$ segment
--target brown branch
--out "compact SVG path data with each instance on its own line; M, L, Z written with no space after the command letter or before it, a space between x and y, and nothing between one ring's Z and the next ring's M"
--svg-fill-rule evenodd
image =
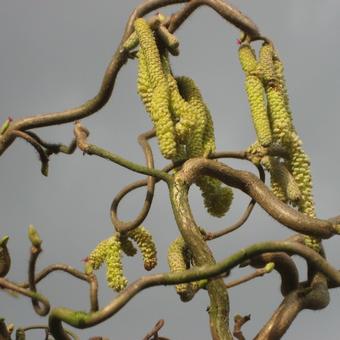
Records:
M199 7L203 5L207 6L211 8L215 11L222 17L248 35L255 38L260 35L259 31L255 24L248 17L243 14L237 9L226 2L221 0L192 0L185 4L182 9L172 16L169 27L169 32L174 32L178 27L182 25L185 20Z
M71 275L76 278L89 283L90 287L90 293L91 311L97 311L99 307L98 306L98 286L97 279L95 274L88 275L76 269L71 266L64 264L53 264L46 267L41 271L37 274L36 274L34 279L35 284L39 283L42 280L50 274L56 271L62 271L67 273ZM29 287L29 283L27 282L17 284L20 287L25 288Z
M45 176L49 175L48 174L48 165L49 159L47 154L45 151L37 141L37 140L30 135L25 132L17 130L12 131L13 136L19 137L23 139L33 146L37 152L38 152L41 163L41 173Z
M299 278L299 274L296 266L294 262L288 254L284 253L265 253L254 258L249 261L251 265L256 268L264 266L266 263L273 262L275 265L275 270L280 274L281 278L281 291L282 295L286 295L292 291L298 289Z
M262 276L269 273L273 270L275 265L274 264L273 262L269 262L266 266L263 267L258 269L254 272L246 275L240 278L229 282L225 285L227 289L231 288L249 281Z
M43 140L35 133L31 131L26 131L25 133L33 138L42 146L46 149L47 156L48 155L62 153L67 154L71 154L75 151L76 147L76 142L75 137L68 146L60 143L50 143Z
M212 240L217 238L228 234L236 230L246 223L246 222L251 214L256 203L255 199L251 199L246 209L238 221L230 226L222 230L215 232L207 232L205 238L206 236L206 240ZM265 182L265 173L261 165L257 165L257 167L259 171L260 178L262 182Z
M147 335L142 339L145 340L168 340L167 338L161 337L158 336L158 333L160 330L164 325L164 320L162 319L158 321L151 331L147 333Z
M201 158L189 159L183 166L182 176L184 181L190 186L198 176L205 175L211 176L217 178L227 185L237 188L247 194L252 198L270 215L279 222L287 227L300 233L315 236L321 238L329 238L336 234L340 234L340 226L335 224L328 220L322 220L315 218L311 218L280 201L268 188L264 183L253 174L247 171L239 170L234 169L222 163L212 160Z
M45 297L39 293L26 289L25 289L10 281L6 279L2 278L0 278L0 288L1 288L16 292L27 297L36 299L37 300L44 305L43 310L47 311L44 315L48 314L49 310L50 310L50 306L49 302L46 297Z
M242 333L241 329L244 324L250 320L250 315L243 316L239 315L236 315L234 318L234 328L233 335L239 340L246 340Z
M122 48L125 41L133 31L133 22L139 17L145 16L152 11L170 5L184 3L189 0L146 0L134 10L128 19L122 39L105 72L99 92L94 97L78 107L59 112L48 113L26 117L12 122L6 131L0 137L0 155L6 150L15 139L17 135L12 131L17 130L23 131L30 129L67 123L87 117L98 111L107 103L111 96L114 88L116 78L121 68L127 61L129 57L129 52ZM228 21L245 32L250 36L255 37L259 35L257 28L250 20L250 19L234 8L230 5L221 0L191 0L189 5L196 3L200 6L206 5L212 8ZM183 22L191 13L184 9L178 16L174 15L171 30L172 32L180 26Z
M285 333L300 312L305 309L317 310L325 308L329 302L329 294L327 285L327 281L323 275L319 273L320 274L315 275L310 287L297 289L288 294L274 313L270 319L255 337L256 340L273 340L280 339Z
M144 220L148 214L151 207L152 202L154 193L154 189L156 181L154 177L148 175L146 182L147 187L147 191L146 195L142 209L138 215L134 220L127 222L120 220L117 215L117 211L120 201L124 198L127 193L131 191L131 186L129 185L125 187L117 194L112 203L110 211L111 215L111 220L117 232L127 232L139 226ZM148 143L148 139L155 137L155 130L154 129L142 134L138 137L138 141L142 148L146 159L146 164L148 168L154 168L154 162L152 150L150 144Z

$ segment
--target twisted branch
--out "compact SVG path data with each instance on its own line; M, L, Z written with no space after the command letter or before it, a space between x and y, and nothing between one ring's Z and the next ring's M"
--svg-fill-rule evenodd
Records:
M144 220L148 214L151 207L152 202L154 193L154 189L156 181L155 177L149 176L146 178L147 191L146 195L142 209L138 215L133 221L125 222L119 219L117 215L117 211L119 203L128 192L132 190L131 185L127 186L120 191L115 197L111 205L110 214L111 212L111 220L117 232L127 232L139 226ZM149 143L148 144L148 139L155 137L155 130L154 129L142 134L138 138L138 143L142 146L146 159L147 167L154 169L154 162L152 150Z
M52 335L61 340L69 340L68 336L63 332L62 321L74 327L84 329L98 324L106 320L111 317L130 301L133 297L143 290L150 287L162 285L172 285L182 283L186 283L215 277L223 273L228 271L247 260L265 253L271 252L275 253L280 252L284 252L293 255L298 255L304 258L327 277L329 281L340 286L340 272L329 264L320 254L301 244L290 241L269 241L267 242L257 243L242 249L220 262L210 265L206 265L192 268L182 272L166 273L147 276L142 277L132 283L112 300L111 303L98 311L93 313L80 312L65 308L58 308L51 311L49 319L49 325ZM0 279L0 287L3 280Z

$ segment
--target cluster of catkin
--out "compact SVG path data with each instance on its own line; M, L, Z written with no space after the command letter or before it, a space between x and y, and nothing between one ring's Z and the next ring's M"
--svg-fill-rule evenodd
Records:
M133 256L138 252L131 240L133 240L137 245L143 257L144 267L148 271L154 268L157 264L157 254L156 247L151 234L142 226L140 226L135 229L123 235L117 234L105 240L101 241L89 255L86 260L86 269L87 273L91 273L94 270L98 270L104 262L107 268L106 275L108 286L116 291L120 291L126 287L128 281L124 275L121 258L123 252L128 256Z
M249 43L242 43L239 49L239 57L241 65L246 77L245 85L253 122L257 136L257 140L248 150L250 157L254 156L253 160L260 161L271 175L271 185L273 193L281 200L292 205L297 206L300 211L311 217L315 217L315 211L312 193L312 183L309 158L302 148L302 143L293 125L284 75L283 65L276 51L271 43L264 42L259 51L258 61L254 51ZM270 146L281 146L286 149L288 157L284 158L265 155L259 158L255 155L261 154L262 150ZM317 250L319 249L319 240L311 237L306 237L306 244Z
M190 251L187 246L183 238L180 236L173 241L170 245L168 249L168 264L171 272L180 272L190 268L191 265L194 265L192 257ZM207 283L207 280L198 281L187 283L178 284L175 286L177 294L178 294L183 302L188 301L192 299L192 298L198 290L205 287Z
M138 61L138 68L137 91L154 125L161 153L165 158L177 161L197 157L206 157L215 150L214 128L210 112L204 102L200 91L192 79L184 76L175 77L172 72L169 60L169 53L178 54L178 40L162 24L162 16L153 26L141 17L134 22L134 32L124 45L127 50L139 44L137 55ZM229 210L233 195L229 187L222 186L220 181L204 176L195 183L200 187L206 208L211 215L221 217Z

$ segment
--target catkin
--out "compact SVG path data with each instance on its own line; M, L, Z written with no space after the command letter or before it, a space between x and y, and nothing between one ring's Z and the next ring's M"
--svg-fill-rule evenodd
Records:
M133 23L138 37L140 46L139 59L139 63L143 63L139 68L139 75L142 79L138 79L138 90L155 127L160 149L163 156L168 159L176 158L177 148L174 124L169 107L170 105L170 94L167 80L164 73L158 49L153 32L146 21L140 17Z
M246 75L245 86L252 115L252 119L256 132L258 140L262 146L268 146L272 141L272 135L268 116L267 111L266 101L264 89L261 80L257 76L251 75Z
M190 256L189 251L187 247L183 238L182 237L178 237L171 243L168 249L168 261L169 267L171 272L180 272L190 268ZM193 285L195 283L182 283L175 286L177 292L180 296L183 301L187 301L190 300L195 292Z
M99 269L102 264L105 263L107 268L106 275L107 283L109 287L117 291L120 291L125 288L128 282L123 273L123 269L121 261L121 244L119 239L116 235L105 240L101 241L93 251L89 254L87 261L87 266L89 266L95 270Z
M128 236L135 241L142 254L144 263L144 268L149 271L154 268L157 264L157 254L156 247L151 234L147 231L145 227L140 226L135 229L129 232L128 231Z

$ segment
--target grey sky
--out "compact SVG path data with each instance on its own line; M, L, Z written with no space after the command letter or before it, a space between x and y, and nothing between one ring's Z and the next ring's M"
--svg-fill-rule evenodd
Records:
M119 41L128 15L140 1L86 0L65 1L15 0L2 0L0 14L0 122L10 115L14 118L77 106L96 95L106 67ZM29 145L17 140L1 158L0 235L10 235L9 246L13 262L9 278L20 281L26 278L28 249L27 228L30 222L37 227L44 241L44 250L38 262L39 270L50 263L63 262L82 269L81 261L99 241L110 236L112 232L109 211L112 198L125 185L141 177L96 157L83 157L79 151L71 156L51 157L49 178L40 175L38 157ZM339 87L340 71L339 25L340 5L339 1L272 1L268 0L240 1L232 2L256 22L262 33L273 40L284 62L295 125L311 158L315 199L319 217L325 218L340 214L339 194L340 140L338 130L340 118L337 112L340 105ZM181 55L172 59L174 73L192 77L200 87L214 118L218 150L238 150L246 148L255 138L243 85L244 78L238 62L236 41L239 31L225 22L209 9L202 8L176 33L181 43ZM92 335L100 335L119 340L141 339L161 317L167 321L161 334L177 340L210 338L206 308L209 301L205 292L198 293L194 300L186 304L180 302L173 288L158 287L142 292L114 317L93 329L77 332L83 340ZM122 70L117 79L117 85L111 100L99 113L83 121L91 132L90 141L138 162L145 162L135 136L151 128L151 124L135 91L136 62L131 61ZM230 290L231 314L252 314L252 320L243 328L247 338L254 336L281 300L278 274L273 274ZM217 259L222 259L242 247L261 240L280 239L291 233L274 221L257 207L246 226L229 237L211 243ZM286 335L285 339L338 339L339 291L332 290L330 306L320 312L302 312ZM158 247L160 264L154 272L166 271L166 247L178 234L169 202L166 186L161 184L157 188L152 210L144 224L154 235ZM50 299L52 306L64 306L76 309L88 309L88 288L85 284L57 272L37 286ZM221 220L210 218L204 210L199 192L194 188L191 194L193 211L199 224L210 230L216 230L235 221L242 212L249 199L237 192L230 214ZM1 292L0 315L19 326L47 322L34 314L30 301L24 298L15 299ZM39 129L39 134L50 141L71 141L73 125ZM129 219L137 213L142 203L144 193L141 189L134 197L130 196L123 202L120 216ZM123 259L130 282L144 273L140 258ZM328 258L335 267L340 266L335 238L325 242ZM106 288L103 269L99 273L101 307L116 294ZM42 338L41 333L31 332L26 339ZM158 167L166 163L156 151ZM230 278L235 278L247 272L235 270ZM244 168L244 163L232 161L227 164ZM303 280L305 273L303 260L296 259L301 266Z

